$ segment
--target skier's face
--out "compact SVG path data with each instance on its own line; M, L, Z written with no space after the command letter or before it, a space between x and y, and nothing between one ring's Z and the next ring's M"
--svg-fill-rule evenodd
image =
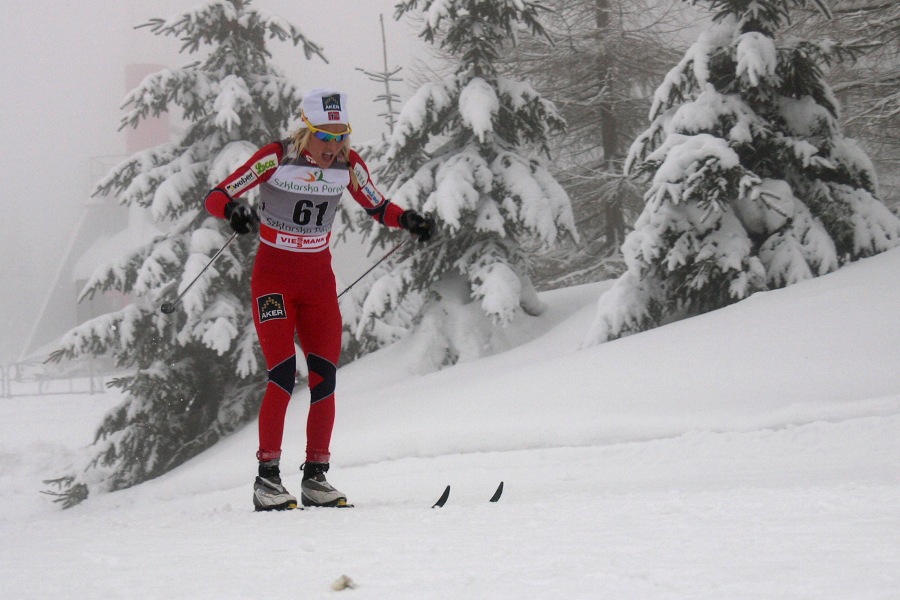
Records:
M306 148L314 160L320 167L327 168L334 162L343 146L348 143L348 136L344 135L343 139L340 141L333 140L325 141L314 135L310 135L308 143ZM340 124L315 125L316 130L340 135L348 132L347 126Z

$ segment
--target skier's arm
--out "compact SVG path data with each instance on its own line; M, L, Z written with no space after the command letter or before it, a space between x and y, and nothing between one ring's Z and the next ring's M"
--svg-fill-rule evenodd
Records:
M392 203L381 194L373 184L367 167L362 159L356 152L350 150L351 185L349 187L352 196L366 211L373 218L379 222L390 227L401 228L405 229L417 237L419 242L425 242L431 239L436 233L436 222L430 215L422 215L414 210L405 210Z
M250 159L211 190L205 198L205 208L211 214L219 218L228 218L225 207L236 198L268 179L276 170L284 154L284 148L280 140L261 147Z
M368 214L378 222L390 227L398 228L402 227L400 219L405 210L387 200L375 186L372 180L367 166L360 156L355 151L351 150L350 155L351 183L348 189L357 203L365 209Z

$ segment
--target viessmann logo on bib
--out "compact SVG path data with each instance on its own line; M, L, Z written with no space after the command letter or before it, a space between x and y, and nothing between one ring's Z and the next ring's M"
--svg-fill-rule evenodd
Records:
M314 235L293 235L277 232L275 242L276 246L298 250L313 250L322 248L327 244L328 238L328 234Z

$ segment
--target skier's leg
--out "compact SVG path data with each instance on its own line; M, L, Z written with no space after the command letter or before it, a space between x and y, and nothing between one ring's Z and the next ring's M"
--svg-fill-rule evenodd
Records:
M260 461L269 461L280 458L285 416L294 386L296 367L296 354L294 344L294 327L295 319L293 303L279 290L283 289L278 282L259 274L265 272L255 267L251 286L253 297L253 317L261 349L265 357L268 373L268 380L259 415L259 451L257 456Z
M330 443L335 417L335 400L336 370L341 348L342 323L336 295L324 296L318 304L305 304L298 307L297 322L297 330L309 370L309 383L311 402L307 423L307 462L320 463L328 463L330 458Z
M302 350L309 369L309 383L311 403L307 421L307 462L318 463L328 463L330 458L330 443L335 415L335 400L334 395L337 364L341 350L342 322L337 296L335 276L331 266L331 257L329 251L307 255L305 265L303 290L299 293L301 297L296 306L296 328Z
M336 366L340 351L341 329L341 319L335 296L334 301L321 304L316 310L318 317L310 326L299 328L305 333L300 337L309 369L309 382L311 402L307 424L307 459L303 466L304 473L301 488L301 501L304 506L349 506L346 495L326 480L325 473L329 470L330 444L335 414L335 391Z

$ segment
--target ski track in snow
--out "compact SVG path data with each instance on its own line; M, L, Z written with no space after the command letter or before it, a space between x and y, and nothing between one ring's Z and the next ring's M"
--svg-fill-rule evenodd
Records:
M900 495L896 468L886 461L873 469L872 456L898 456L897 435L900 417L894 415L744 433L699 432L671 439L588 448L566 448L405 459L343 470L332 480L353 491L357 509L254 514L249 504L249 485L180 492L181 478L164 477L156 483L101 497L69 511L35 514L25 522L3 518L2 529L15 531L17 544L3 546L2 576L16 597L246 598L258 593L259 577L265 574L270 593L308 598L331 598L330 582L347 573L357 585L353 598L658 598L888 598L896 585L898 510ZM453 485L445 508L429 509L446 481ZM505 480L505 494L498 504L487 503L500 477ZM299 472L285 482L299 485Z
M515 598L785 598L884 599L900 597L900 388L895 347L900 335L900 251L895 250L816 280L756 297L727 309L596 348L577 350L578 335L590 320L599 285L542 294L551 308L534 331L535 340L506 352L426 376L409 377L402 344L347 366L339 374L339 411L331 479L357 507L255 514L250 501L256 430L252 424L175 471L135 488L96 497L62 512L37 493L87 443L102 414L116 402L115 394L0 399L0 500L0 598L248 598L263 595L288 598ZM287 489L299 490L305 396L298 391L289 411L283 468ZM357 586L338 593L330 585L344 574ZM452 490L446 507L430 509L447 483ZM506 490L497 504L487 502L502 479Z

